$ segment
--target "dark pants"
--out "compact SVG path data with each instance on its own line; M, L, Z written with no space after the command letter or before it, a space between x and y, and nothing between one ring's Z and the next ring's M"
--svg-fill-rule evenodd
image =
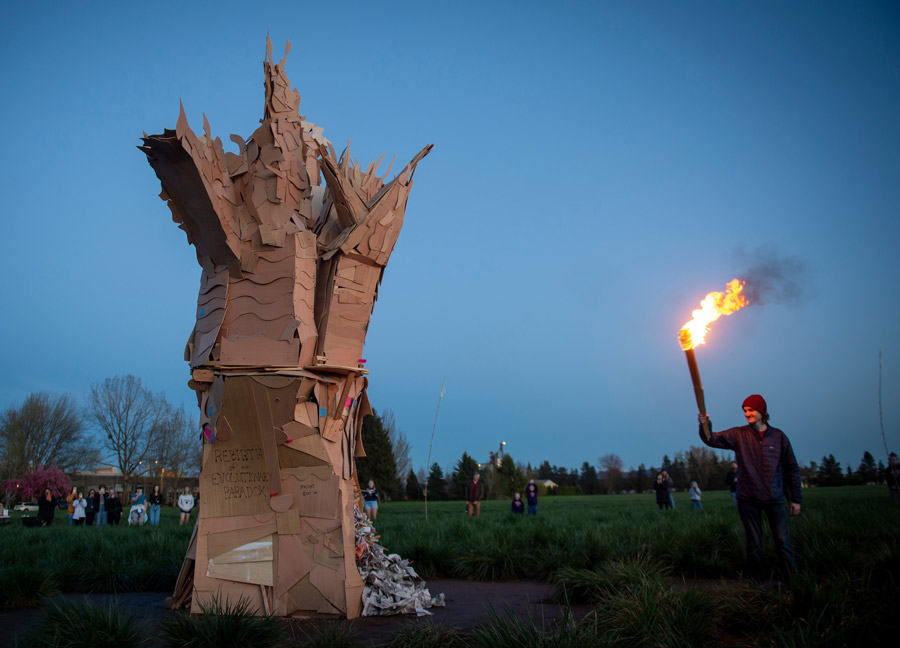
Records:
M121 512L107 512L108 516L108 523L112 525L118 525L120 521L121 516Z
M88 512L86 512L86 525L89 526L93 526L96 514L96 513L92 511Z
M795 571L797 567L795 556L790 542L788 528L788 515L784 502L772 503L762 503L738 499L738 511L745 530L746 544L746 566L747 574L755 580L762 580L762 546L763 542L762 527L762 513L765 513L772 535L776 550L782 562L781 568Z

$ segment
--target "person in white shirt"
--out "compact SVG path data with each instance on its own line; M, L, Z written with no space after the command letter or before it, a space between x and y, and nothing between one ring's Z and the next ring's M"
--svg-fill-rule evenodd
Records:
M83 493L78 493L76 497L73 500L72 505L74 510L72 518L74 525L83 525L86 515L85 511L87 506L87 503L83 496Z
M179 496L177 504L181 512L180 515L180 526L189 522L190 515L194 505L194 498L190 491L190 487L185 486L183 494Z

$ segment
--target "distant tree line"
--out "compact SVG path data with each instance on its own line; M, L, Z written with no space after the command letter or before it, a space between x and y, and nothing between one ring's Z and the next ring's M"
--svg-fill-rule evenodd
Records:
M429 500L464 500L464 489L476 471L481 473L487 498L510 498L516 492L522 492L529 479L553 482L556 486L550 489L541 486L542 493L552 495L609 494L635 492L649 492L658 472L666 468L678 490L687 490L693 480L703 490L726 490L725 478L733 460L730 453L716 452L706 446L693 446L672 456L664 455L658 466L639 465L626 470L620 457L614 454L607 454L598 458L596 466L585 460L579 468L552 465L546 459L536 467L516 462L510 454L503 454L498 463L481 465L466 451L448 471L435 462L426 470L415 471L409 460L409 445L390 410L365 418L362 437L367 456L357 460L359 482L364 485L371 478L386 499L424 499L426 486ZM801 468L801 478L806 486L858 485L884 482L885 465L866 450L856 471L849 466L843 469L832 454Z
M31 486L57 471L62 473L91 472L101 464L118 468L127 490L131 483L148 475L166 475L176 477L195 475L199 469L201 448L198 425L184 410L169 403L163 394L150 391L133 375L111 377L92 385L86 401L80 404L69 394L32 393L20 404L13 404L0 413L0 480L6 505L24 496L23 483Z

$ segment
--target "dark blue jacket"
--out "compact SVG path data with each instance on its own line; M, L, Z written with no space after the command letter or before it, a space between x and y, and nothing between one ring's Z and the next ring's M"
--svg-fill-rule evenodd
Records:
M783 502L785 495L789 501L800 504L802 499L799 467L787 436L779 429L768 426L761 439L758 431L750 425L746 425L712 433L711 441L706 439L702 426L699 427L699 437L707 446L735 451L735 458L740 470L740 477L738 481L737 498L759 502Z
M526 498L528 506L536 506L538 498L538 489L536 484L527 484L525 488Z

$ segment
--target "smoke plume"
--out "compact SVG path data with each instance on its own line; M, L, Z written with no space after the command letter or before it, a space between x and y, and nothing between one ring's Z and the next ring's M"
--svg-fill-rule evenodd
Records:
M747 282L744 291L750 303L754 305L764 305L768 303L784 303L798 305L804 300L809 286L808 269L804 260L794 256L784 256L771 247L762 247L749 252L741 247L737 251L739 266L743 268L738 277Z

